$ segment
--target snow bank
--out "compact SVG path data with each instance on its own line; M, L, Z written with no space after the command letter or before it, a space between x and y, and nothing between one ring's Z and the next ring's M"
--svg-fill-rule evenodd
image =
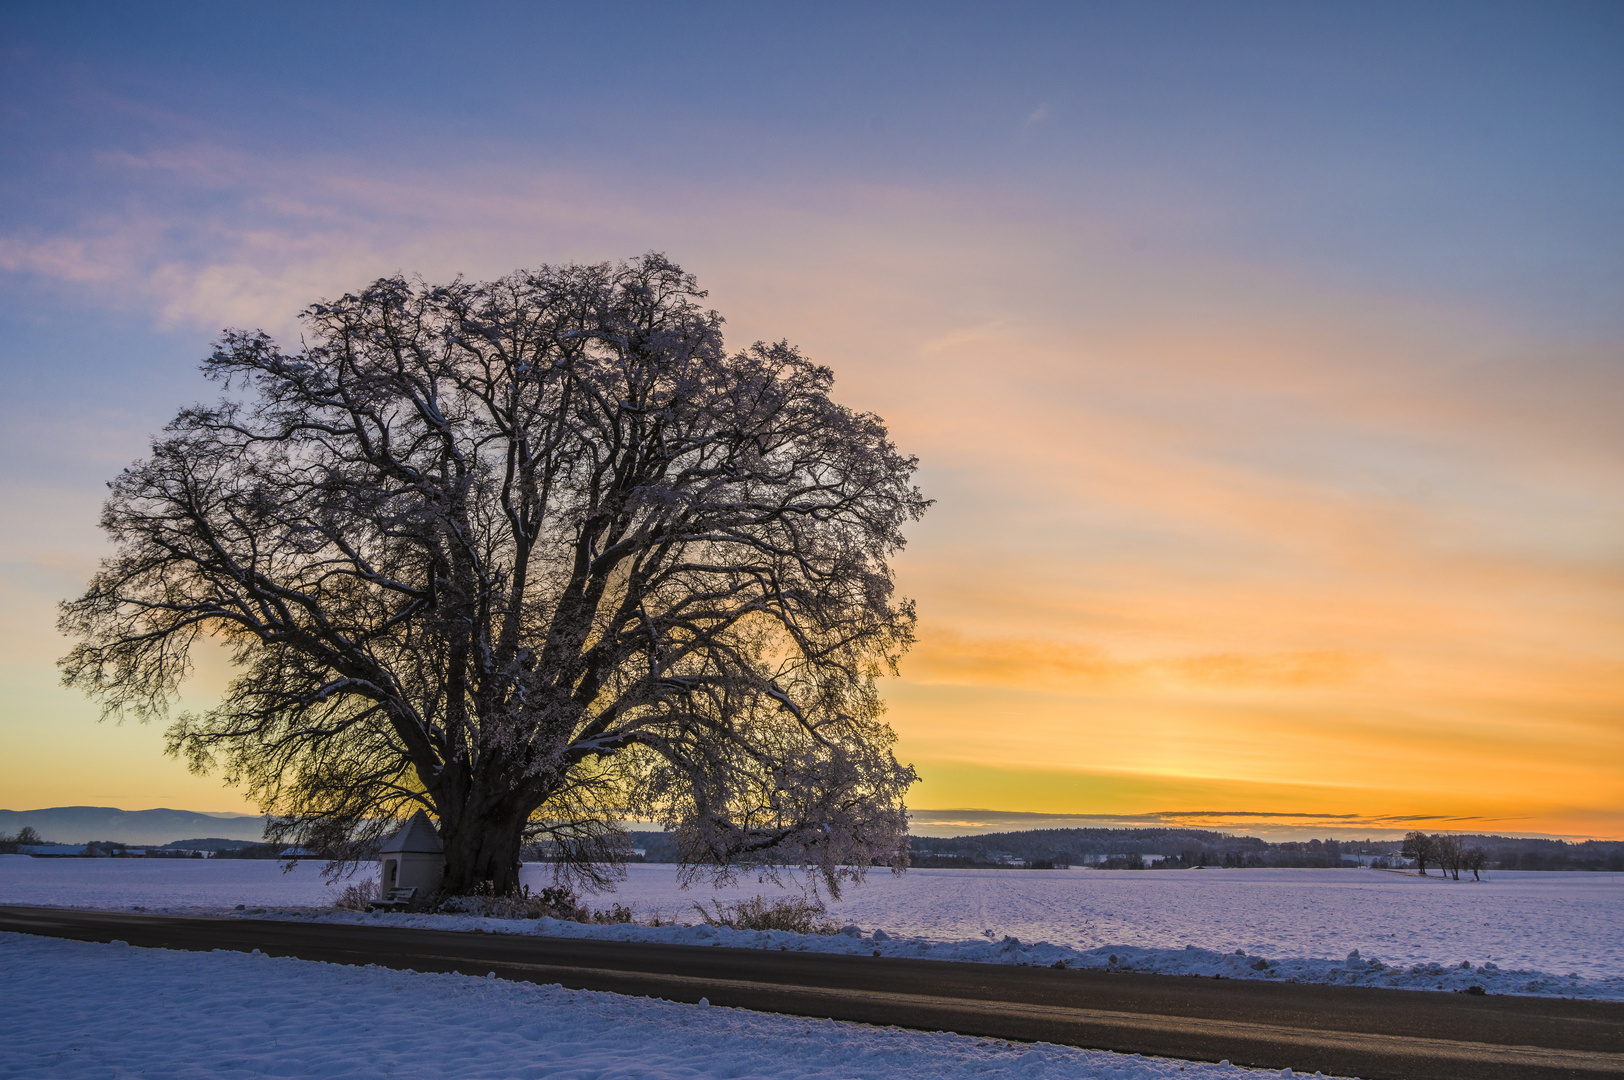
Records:
M1225 953L1189 946L1175 950L1118 945L1081 950L1045 942L1025 943L1014 937L946 942L889 934L881 928L868 933L853 925L837 935L803 935L779 931L744 931L706 925L666 926L583 924L552 919L522 920L397 913L363 913L324 909L253 908L241 911L213 909L172 909L167 913L534 935L554 937L771 950L781 950L1172 975L1461 992L1475 985L1490 994L1554 996L1600 1000L1624 1000L1624 975L1594 979L1522 969L1503 970L1494 962L1396 965L1354 951L1342 959L1270 958L1237 950Z
M1103 1080L1261 1077L1261 1071L1036 1044L1025 1044L788 1017L463 976L392 971L232 953L197 954L0 934L0 1013L8 1020L0 1076L60 1078L159 1075L179 1080L297 1075L336 1077L574 1077L691 1080L696 1077L903 1080L923 1076L960 1080L1099 1078Z

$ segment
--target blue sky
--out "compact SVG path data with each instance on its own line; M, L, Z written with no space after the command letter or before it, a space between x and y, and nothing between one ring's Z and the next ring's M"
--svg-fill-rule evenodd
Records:
M1283 263L1355 288L1405 286L1513 306L1518 317L1593 324L1620 284L1618 185L1624 174L1618 111L1624 80L1617 48L1624 16L1614 5L823 5L798 11L777 5L478 5L457 16L436 5L177 4L14 6L6 21L6 134L14 149L5 168L8 229L49 231L82 223L91 204L172 199L230 208L232 190L149 191L107 159L197 143L294 160L330 160L409 169L487 162L609 175L639 192L671 183L755 188L853 183L975 187L1130 217L1145 239ZM1158 211L1171 200L1185 221Z
M1 728L25 752L0 785L14 790L66 744L85 762L82 781L28 779L29 800L239 808L234 796L157 755L158 731L95 728L91 706L54 687L51 604L76 590L102 551L93 523L102 486L201 385L194 367L222 325L255 325L294 338L301 305L390 272L492 276L526 264L668 251L710 286L735 343L785 335L836 368L842 399L885 415L939 501L898 569L923 618L920 650L889 694L904 756L922 764L919 805L1110 813L1225 804L1386 815L1443 811L1578 830L1614 830L1624 777L1595 753L1624 747L1624 441L1617 420L1624 387L1624 10L1614 4L443 5L7 4L0 32L0 368L12 393L0 404L5 622ZM1468 746L1480 782L1449 800L1406 794Z

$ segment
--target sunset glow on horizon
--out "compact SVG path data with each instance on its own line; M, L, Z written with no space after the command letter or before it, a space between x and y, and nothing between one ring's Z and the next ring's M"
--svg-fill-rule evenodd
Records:
M499 7L467 26L400 25L372 39L365 5L332 15L318 42L303 23L325 9L202 8L13 12L4 33L7 159L0 167L0 359L13 392L4 402L0 806L104 805L250 811L237 792L162 755L162 727L97 725L95 704L56 684L55 602L77 593L106 549L95 524L105 485L182 406L215 393L194 371L221 327L262 327L293 346L302 306L401 270L434 281L664 250L708 288L734 348L783 337L835 371L838 402L883 416L934 504L895 563L898 592L918 601L918 642L884 688L899 759L920 769L910 807L1100 819L1160 818L1235 830L1390 836L1412 822L1450 831L1624 838L1624 82L1624 14L1614 5L1476 7L1098 6L1081 9L842 9L808 26L783 13L629 7L595 15ZM605 79L579 46L610 37L622 79ZM206 655L191 702L205 701L230 673Z

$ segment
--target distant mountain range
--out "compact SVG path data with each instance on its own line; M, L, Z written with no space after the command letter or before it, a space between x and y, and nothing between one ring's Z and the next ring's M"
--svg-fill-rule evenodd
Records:
M0 833L14 834L24 827L32 827L48 842L76 844L104 840L143 845L160 845L179 840L198 837L256 841L262 839L265 818L257 815L229 813L207 813L163 808L134 811L103 807L73 806L20 811L0 810Z

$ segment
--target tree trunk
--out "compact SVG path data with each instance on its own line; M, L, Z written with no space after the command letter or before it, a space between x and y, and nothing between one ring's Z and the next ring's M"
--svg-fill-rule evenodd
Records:
M498 810L483 816L469 816L453 822L442 822L444 851L446 862L442 888L447 894L460 895L488 891L495 895L507 895L517 892L522 835L527 815L519 812L505 813Z

